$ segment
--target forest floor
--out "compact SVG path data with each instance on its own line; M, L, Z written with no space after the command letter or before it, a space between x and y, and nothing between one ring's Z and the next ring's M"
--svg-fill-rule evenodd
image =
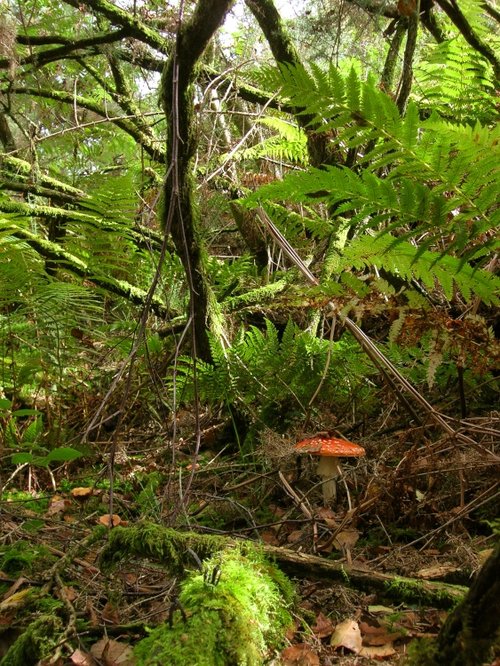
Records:
M157 561L125 557L109 574L101 570L99 557L106 538L93 539L96 525L130 526L145 520L194 532L258 541L270 547L304 555L300 570L284 567L296 585L299 599L283 650L269 655L268 663L286 665L363 664L373 660L400 665L415 639L436 636L452 605L450 598L413 600L399 577L467 586L492 549L498 529L498 478L489 456L494 450L500 415L493 413L469 422L477 447L461 448L447 437L434 435L432 444L422 447L423 433L402 427L375 439L361 438L367 457L345 467L336 503L325 509L313 461L306 456L298 466L292 447L296 437L269 434L261 439L261 449L246 455L219 440L224 425L215 414L202 414L201 447L193 469L192 414L178 421L176 443L172 444L171 433L133 425L122 433L114 455L112 492L109 475L110 442L103 439L92 443L95 454L91 468L77 461L52 470L22 466L10 477L1 502L0 659L40 612L63 614L68 623L50 657L37 662L43 665L134 664L131 647L145 635L145 629L167 621L174 608L179 581ZM317 571L317 558L343 565L345 577L332 581ZM390 595L370 580L380 574L395 576ZM367 574L361 590L349 573L352 569Z

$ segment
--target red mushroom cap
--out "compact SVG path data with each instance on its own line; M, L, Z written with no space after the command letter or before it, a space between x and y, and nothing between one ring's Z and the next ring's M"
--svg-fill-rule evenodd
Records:
M308 453L314 455L340 457L361 457L365 455L365 449L358 445L340 438L332 437L314 437L297 443L294 448L298 453Z

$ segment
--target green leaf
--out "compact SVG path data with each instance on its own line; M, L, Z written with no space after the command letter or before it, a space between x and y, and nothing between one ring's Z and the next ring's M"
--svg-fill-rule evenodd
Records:
M70 447L59 447L54 449L46 456L47 462L68 462L76 459L84 455L79 451Z
M24 409L19 409L12 412L12 416L16 417L33 416L39 415L40 413L38 410L34 409L26 408L22 408Z
M11 455L11 460L12 464L17 465L19 465L27 463L31 463L34 461L35 457L33 454L29 453L19 453Z

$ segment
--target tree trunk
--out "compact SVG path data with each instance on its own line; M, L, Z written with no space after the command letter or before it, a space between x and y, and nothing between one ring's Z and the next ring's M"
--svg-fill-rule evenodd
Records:
M438 666L479 666L493 659L493 649L500 651L500 581L498 573L500 569L500 542L479 572L474 580L464 601L451 613L439 634L434 662Z
M211 300L211 291L206 276L204 251L199 236L193 198L192 176L190 169L196 143L192 124L194 103L192 86L196 65L214 33L220 25L233 0L203 0L198 3L191 19L180 27L174 52L166 64L162 75L161 100L168 123L167 172L164 188L164 209L161 221L166 232L170 232L186 273L190 295L190 316L193 329L193 355L209 361L211 357L208 334Z

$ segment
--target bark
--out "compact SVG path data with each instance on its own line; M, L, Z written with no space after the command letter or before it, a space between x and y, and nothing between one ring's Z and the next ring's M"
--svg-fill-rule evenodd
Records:
M16 143L8 122L6 113L0 111L0 141L6 153L7 152L14 152L16 149Z
M396 22L394 33L391 38L390 44L381 78L381 85L382 89L389 93L391 92L394 80L395 71L404 34L404 25L400 22Z
M211 354L207 331L210 319L211 294L205 271L204 249L200 240L193 198L191 162L196 146L196 141L193 125L193 83L196 72L196 66L211 38L221 23L233 0L206 0L199 2L191 19L180 27L174 52L166 64L162 75L161 100L168 122L167 167L168 171L164 187L164 207L162 223L166 232L170 232L186 273L190 294L190 313L193 329L193 354L205 360L210 360Z
M465 599L450 615L444 625L438 637L435 661L436 666L479 666L495 656L491 653L494 648L500 649L500 579L498 575L500 568L500 543L498 543L493 553L484 564L474 580Z
M400 89L397 101L397 105L401 115L403 115L410 95L413 76L413 61L416 48L419 22L419 15L416 10L408 19L408 27L403 66L403 71L400 84Z

